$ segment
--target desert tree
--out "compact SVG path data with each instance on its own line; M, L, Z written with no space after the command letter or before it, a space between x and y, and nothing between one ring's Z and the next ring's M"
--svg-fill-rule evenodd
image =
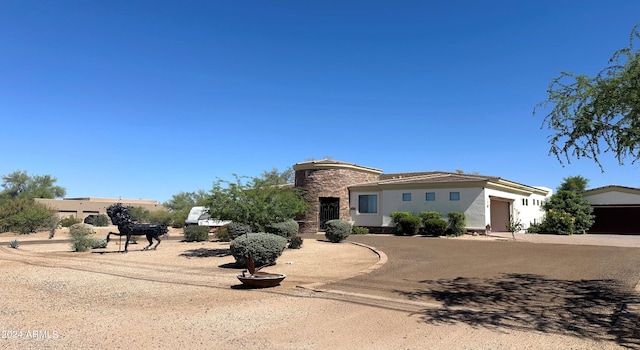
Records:
M534 109L534 116L538 110L553 106L544 118L542 128L549 128L553 133L549 136L550 146L549 154L554 154L561 163L570 163L571 157L593 159L603 171L599 158L600 153L613 153L619 164L623 164L628 159L634 164L640 156L640 53L633 45L640 38L640 34L638 24L631 30L628 47L616 51L609 60L609 65L594 76L580 75L562 71L559 76L551 80L547 91L548 99L538 104Z

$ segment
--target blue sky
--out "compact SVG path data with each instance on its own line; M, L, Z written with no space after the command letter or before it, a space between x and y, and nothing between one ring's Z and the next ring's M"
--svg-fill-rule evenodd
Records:
M640 22L640 1L576 1L159 1L128 1L1 0L0 13L0 123L3 145L0 149L0 175L23 169L31 175L51 174L67 191L67 197L113 197L167 200L179 192L209 190L216 179L233 180L232 174L255 176L273 168L283 170L298 162L326 157L380 169L387 173L434 170L476 172L527 184L556 188L566 176L582 175L590 180L590 188L614 184L640 188L640 165L619 166L612 155L601 155L605 174L589 159L563 165L547 152L549 131L540 128L544 113L531 114L536 104L546 99L547 84L562 71L593 75L606 66L613 52L628 45L630 29Z

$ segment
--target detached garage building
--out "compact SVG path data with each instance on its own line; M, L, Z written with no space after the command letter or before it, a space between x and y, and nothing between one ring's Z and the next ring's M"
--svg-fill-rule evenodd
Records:
M595 222L588 233L595 234L640 234L640 189L615 185L610 185L584 191L583 195L592 206L594 208Z

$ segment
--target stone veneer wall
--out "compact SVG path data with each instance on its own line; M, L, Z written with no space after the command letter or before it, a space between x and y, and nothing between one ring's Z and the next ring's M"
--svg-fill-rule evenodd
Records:
M295 175L295 181L296 187L300 187L306 190L310 203L310 210L306 216L299 218L300 230L301 233L315 233L319 231L320 222L319 224L320 197L334 197L340 199L340 204L339 217L341 220L350 221L349 194L348 187L352 185L370 182L378 181L378 174L370 172L349 169L333 168L329 167L325 169L296 170Z

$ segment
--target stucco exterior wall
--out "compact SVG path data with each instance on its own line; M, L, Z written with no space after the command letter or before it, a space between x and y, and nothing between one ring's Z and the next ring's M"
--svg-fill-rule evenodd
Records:
M155 200L116 199L112 198L94 198L89 197L85 198L53 199L36 199L37 202L47 205L56 210L56 214L61 218L66 218L70 216L79 219L83 220L90 215L106 214L106 208L115 203L121 203L126 206L141 207L151 211L166 210L166 208Z
M627 193L619 191L611 191L607 192L590 195L586 194L585 193L584 198L592 205L621 205L636 204L640 204L640 196L636 194L631 193Z
M440 212L445 220L448 212L465 212L467 227L471 229L484 229L485 215L485 197L483 188L442 188L426 189L411 189L383 190L379 192L351 192L351 203L354 208L352 218L354 225L363 226L392 226L390 214L397 211L407 211L416 214L423 211L435 211ZM364 214L359 212L358 205L358 196L364 194L378 194L378 214ZM460 200L451 201L449 196L450 192L460 192ZM426 192L435 192L435 201L426 201ZM411 201L402 201L403 193L411 193Z

